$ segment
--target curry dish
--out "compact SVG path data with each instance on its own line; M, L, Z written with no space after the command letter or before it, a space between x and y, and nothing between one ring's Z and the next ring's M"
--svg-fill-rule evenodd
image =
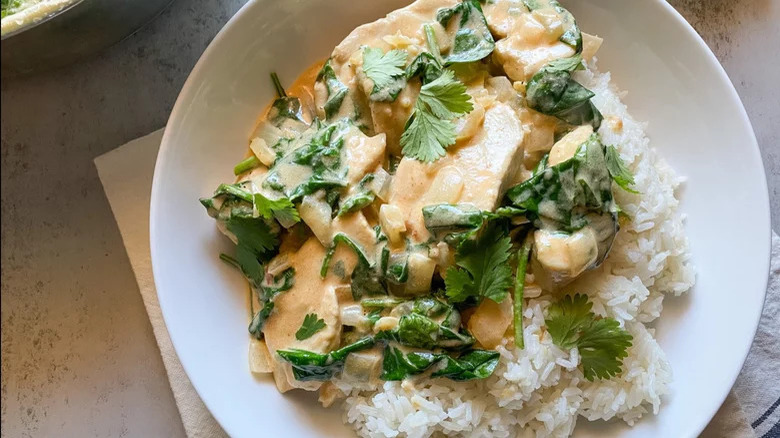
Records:
M383 382L419 382L442 379L463 383L491 378L505 350L525 355L526 343L543 340L559 351L579 350L566 369L583 382L607 381L620 375L636 336L623 317L595 310L588 289L570 290L573 283L587 274L600 272L625 224L633 220L617 203L619 196L640 197L632 169L615 146L606 144L601 133L621 131L623 117L597 109L594 92L578 81L602 44L601 38L581 31L572 15L555 0L420 0L377 21L357 28L336 47L328 59L311 67L285 89L276 74L271 74L276 96L249 139L249 155L235 166L236 182L220 185L212 197L200 199L221 230L236 244L235 254L220 256L247 277L251 288L250 365L254 373L272 374L279 392L300 389L319 392L320 401L327 406L357 390L382 388ZM543 321L534 320L533 312L539 302Z

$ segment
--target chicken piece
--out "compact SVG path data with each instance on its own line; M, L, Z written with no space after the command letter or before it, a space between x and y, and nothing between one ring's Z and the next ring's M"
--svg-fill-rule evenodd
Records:
M335 291L336 283L320 278L320 263L325 255L325 249L316 238L310 238L291 258L291 264L295 270L295 276L292 288L279 294L274 301L275 307L263 330L267 347L275 359L274 376L280 391L284 392L285 385L279 383L284 376L290 387L311 389L306 385L293 378L288 364L275 355L276 351L282 349L298 348L320 353L325 353L337 348L340 340L341 326L339 319L339 306ZM313 312L325 322L325 327L307 339L300 341L295 338L295 333L300 327L305 316Z
M571 47L558 40L564 32L560 18L556 12L549 8L540 9L530 13L521 0L498 0L486 4L483 8L491 31L498 37L494 54L497 62L503 67L510 79L517 81L527 81L546 64L555 59L573 56L575 52Z
M502 341L507 330L513 322L513 306L511 297L507 296L500 304L490 299L483 300L476 310L470 317L467 325L470 332L483 347L489 349L495 349Z
M570 234L546 230L538 230L534 232L534 241L532 263L532 269L535 280L547 290L566 284L597 263L599 252L598 239L592 227L586 226Z
M407 236L417 243L428 239L429 234L424 225L422 208L428 205L443 203L470 203L483 210L494 210L522 163L523 152L522 147L524 131L514 110L506 103L497 103L486 110L482 129L466 143L451 146L446 156L432 163L425 163L405 157L399 165L391 187L390 202L401 210L406 221Z

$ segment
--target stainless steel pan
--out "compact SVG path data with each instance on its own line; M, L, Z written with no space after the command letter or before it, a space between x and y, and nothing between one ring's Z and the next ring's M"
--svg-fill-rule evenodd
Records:
M2 36L0 44L2 78L25 75L62 66L77 61L95 53L115 43L134 32L153 18L173 0L78 0L77 2L42 20Z

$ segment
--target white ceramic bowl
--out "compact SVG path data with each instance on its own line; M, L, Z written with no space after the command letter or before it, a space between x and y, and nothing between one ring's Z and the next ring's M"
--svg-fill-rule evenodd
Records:
M657 417L648 416L632 428L616 423L594 425L580 418L576 436L603 435L628 437L695 436L703 429L722 402L740 370L752 340L764 299L769 260L770 228L767 189L759 152L748 118L726 74L696 32L663 0L630 1L583 0L566 2L584 30L601 35L606 40L599 54L601 70L611 70L615 84L629 92L625 100L635 118L649 122L647 135L678 172L690 178L682 193L682 210L688 215L687 228L699 277L695 288L681 299L668 298L656 334L674 369L674 381ZM169 120L157 162L151 204L151 248L155 280L166 324L181 362L202 399L227 432L234 436L348 436L339 409L325 410L308 393L279 394L271 380L253 377L247 367L247 294L244 280L216 257L231 248L196 199L211 192L220 182L231 181L231 167L244 156L248 137L260 113L273 96L267 74L276 70L288 83L313 62L324 58L354 27L376 19L408 2L396 0L336 0L286 1L252 0L235 15L210 45L187 80Z

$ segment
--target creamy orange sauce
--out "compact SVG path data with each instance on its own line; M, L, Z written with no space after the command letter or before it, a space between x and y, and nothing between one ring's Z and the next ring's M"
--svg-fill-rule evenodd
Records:
M373 83L362 70L363 47L406 50L408 63L420 52L428 51L423 25L431 25L443 54L450 50L454 24L444 28L435 19L438 10L458 4L457 0L420 0L377 21L357 28L334 49L329 61L337 80L349 91L328 124L348 119L347 127L339 126L342 187L327 189L338 192L337 202L326 200L327 190L309 191L294 202L306 230L293 238L283 233L280 257L286 257L295 272L295 285L275 298L274 316L265 323L263 332L271 363L261 369L273 369L280 392L295 388L315 390L322 385L317 382L299 382L293 377L290 365L275 354L280 349L298 348L325 354L343 345L342 310L361 306L350 290L351 275L361 261L354 250L333 240L339 234L349 237L364 253L372 269L380 262L383 248L392 260L406 258L409 273L405 284L386 286L389 296L411 297L430 294L432 279L454 263L454 251L443 242L434 242L425 226L422 209L433 204L468 204L482 211L495 211L509 187L530 177L530 169L552 149L551 162L568 160L588 133L586 128L555 143L554 136L559 120L527 108L522 97L526 81L549 61L574 55L574 50L559 40L563 31L557 13L549 7L529 13L520 1L498 0L482 6L496 44L490 62L477 62L456 71L474 107L470 112L454 120L456 139L441 158L429 163L402 156L400 142L423 83L413 76L392 102L370 100ZM238 181L251 181L254 192L276 200L283 188L295 188L314 177L313 165L289 160L291 149L285 149L279 135L263 137L272 103L264 109L251 134L264 142L260 153L250 151L272 168L261 165L239 176ZM536 265L554 271L560 277L578 276L593 261L595 236L587 230L576 238L565 239L555 235L538 234L539 247L544 247ZM299 98L308 125L314 119L325 120L324 106L329 90L316 79L327 59L310 65L291 84L280 78L288 96ZM500 305L490 301L476 309L468 326L483 347L494 348L501 343L512 322L511 299ZM339 202L368 190L362 181L373 174L389 178L383 194L352 212L337 216ZM306 315L313 313L324 321L327 327L306 340L297 339L296 333ZM295 139L282 138L297 148L307 144L309 138L294 129ZM587 56L592 57L601 41L596 37L587 36ZM377 325L398 324L398 317L385 315ZM281 189L264 187L274 172ZM323 396L330 403L335 395L330 386L324 385ZM390 160L401 159L392 176L388 176ZM330 267L321 272L322 262L331 249ZM381 232L390 238L386 244L379 239ZM282 122L270 127L281 133ZM265 144L265 137L277 144ZM379 353L364 351L368 357Z

